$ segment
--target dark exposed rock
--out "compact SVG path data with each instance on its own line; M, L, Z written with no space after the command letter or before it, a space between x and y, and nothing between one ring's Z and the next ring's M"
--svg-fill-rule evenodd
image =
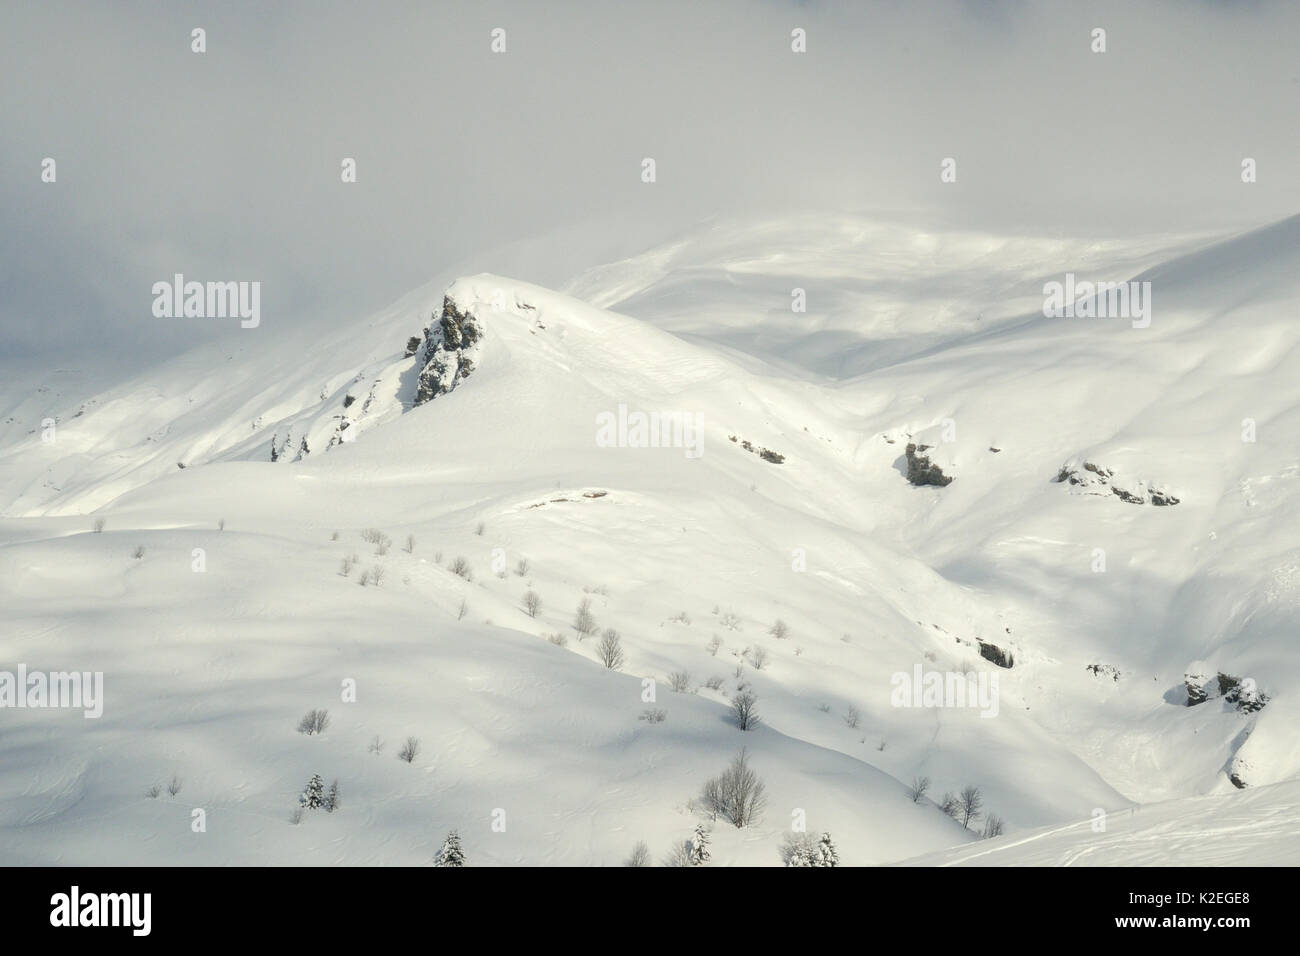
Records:
M411 336L407 342L404 357L409 357L415 355L421 344L421 338L418 336Z
M910 443L906 447L905 451L907 462L907 479L911 484L919 486L923 485L946 486L952 482L953 478L945 475L940 467L932 462L929 457L920 453L931 449L930 445Z
M1014 657L1011 651L1002 649L996 645L977 639L980 656L1000 667L1009 669L1014 666Z
M1194 665L1189 667L1184 676L1184 683L1187 693L1187 706L1194 706L1202 703L1210 698L1207 689L1208 676L1200 666Z
M477 315L467 309L462 311L449 296L445 296L442 312L435 323L426 330L423 357L425 363L419 375L414 406L420 406L438 395L447 394L474 371L474 360L467 352L473 349L481 339L482 331Z
M1079 469L1066 464L1060 468L1053 481L1083 488L1096 488L1096 492L1084 492L1102 494L1107 487L1113 495L1127 503L1141 505L1148 503L1158 506L1170 506L1179 504L1181 500L1166 491L1154 489L1147 492L1145 483L1139 483L1137 492L1114 483L1115 472L1090 461L1084 461Z
M1242 713L1254 713L1262 709L1269 701L1269 697L1258 689L1254 679L1241 678L1221 672L1212 672L1201 662L1194 662L1188 669L1184 679L1188 695L1187 706L1193 706L1215 697L1221 698Z
M755 446L750 440L741 440L735 435L728 435L730 442L737 443L745 450L751 453L757 454L761 459L770 463L779 464L784 462L786 456L766 448Z
M1120 678L1120 672L1114 665L1104 664L1091 664L1086 666L1086 670L1095 676L1102 677L1111 677L1116 683Z
M1253 680L1234 677L1220 672L1217 676L1220 695L1228 702L1234 704L1239 711L1253 713L1262 709L1269 700L1268 696L1258 691Z
M1124 501L1128 503L1141 505L1145 504L1145 500L1142 496L1135 495L1125 490L1115 486L1111 486L1112 493L1119 497Z

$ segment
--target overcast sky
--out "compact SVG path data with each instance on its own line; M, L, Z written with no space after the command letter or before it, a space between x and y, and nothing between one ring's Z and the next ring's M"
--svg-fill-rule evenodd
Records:
M714 216L881 210L928 228L962 225L999 231L1110 236L1250 226L1300 212L1300 4L1243 0L1099 3L998 0L794 3L789 0L462 2L5 3L0 26L0 352L112 350L149 358L205 335L248 335L235 324L154 319L150 287L178 271L195 280L260 280L263 321L282 328L367 314L452 266L555 285L586 264L619 258ZM538 239L529 255L494 256L501 246ZM958 183L939 183L939 162L957 158ZM1242 157L1257 159L1259 182L1240 183ZM339 181L343 157L358 161L358 183ZM1090 52L1092 28L1107 29L1107 53ZM657 183L640 182L642 158L657 162ZM57 161L57 183L40 182L43 158ZM206 29L207 53L190 52L194 27ZM792 54L790 33L807 30L807 53ZM490 52L491 30L506 30L506 53Z

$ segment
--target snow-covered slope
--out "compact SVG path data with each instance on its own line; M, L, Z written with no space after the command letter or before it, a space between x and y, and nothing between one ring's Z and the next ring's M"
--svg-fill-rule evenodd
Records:
M1300 783L1295 780L1238 793L1184 798L1131 808L1116 814L1098 815L1082 820L995 839L905 861L910 866L1142 866L1229 867L1294 866L1300 857Z
M366 322L308 340L268 337L237 353L203 349L135 378L6 389L0 448L0 657L35 668L105 671L106 703L98 721L59 711L15 710L0 755L0 855L29 862L421 862L455 826L479 863L615 863L641 838L660 856L702 820L691 798L744 745L771 791L762 823L742 830L715 823L715 861L777 864L782 833L805 814L811 830L831 830L846 863L893 862L973 840L930 801L974 783L1012 839L1146 801L1219 792L1226 802L1299 774L1295 637L1300 548L1286 529L1298 485L1300 219L1205 248L1184 237L1118 245L922 235L860 221L709 228L665 249L578 276L563 294L487 273L421 289ZM1043 318L1041 283L1066 271L1123 280L1143 270L1154 291L1153 321ZM899 706L898 676L923 671L997 679L992 707ZM345 810L287 821L310 774L340 778ZM612 673L571 623L586 599L599 627L618 630L627 661ZM1266 705L1254 711L1219 695L1218 674L1255 681ZM747 688L758 696L762 727L742 733L729 715L729 701ZM333 724L319 739L293 731L309 707L329 707ZM952 482L909 484L908 445ZM1189 708L1183 675L1193 663L1211 685L1211 700ZM177 797L141 795L175 772L186 781ZM638 441L637 415L665 425L658 441ZM407 733L422 740L414 765L394 758ZM192 808L209 808L209 834L190 834ZM361 536L370 527L392 538L384 555ZM906 785L929 776L930 795L913 804ZM806 291L809 313L791 313L793 287ZM669 690L670 673L690 673L687 693ZM523 609L527 590L543 601L535 618ZM43 419L57 418L53 441L40 441ZM376 567L383 583L356 586Z

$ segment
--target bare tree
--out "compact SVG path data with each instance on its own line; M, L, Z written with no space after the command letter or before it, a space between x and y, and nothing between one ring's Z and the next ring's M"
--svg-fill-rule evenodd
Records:
M161 786L155 784L146 789L146 798L155 799L161 794Z
M701 796L706 808L715 820L719 815L727 818L739 829L757 822L766 804L766 793L764 784L750 765L747 750L742 748L725 771L718 777L706 782Z
M638 841L634 846L624 865L628 867L646 867L650 866L650 853L649 848L645 841Z
M535 591L529 590L524 596L524 606L530 618L536 618L542 606L542 601L539 595Z
M663 866L668 867L688 867L692 866L689 849L686 841L681 841L675 844L663 861Z
M773 636L779 639L785 639L789 637L789 627L783 620L778 618L768 632Z
M94 521L93 528L94 533L102 533L105 526L105 519L101 518L98 518Z
M450 566L450 570L455 574L469 581L472 581L473 575L468 560L462 556L457 556Z
M1004 831L1004 823L1001 817L991 813L986 819L982 834L983 838L993 838L1002 835Z
M849 706L846 711L844 718L847 725L851 728L857 728L860 723L860 713L855 706Z
M763 670L768 661L768 656L766 651L761 647L756 646L750 649L749 655L751 664L755 670Z
M931 782L930 778L925 776L918 777L914 777L909 791L909 795L913 803L919 803L929 789Z
M371 567L369 574L371 582L377 587L382 584L385 574L385 569L380 566L376 565Z
M417 737L409 736L404 743L398 755L399 759L409 764L413 762L420 750L420 743Z
M322 734L329 725L330 721L327 709L313 709L303 716L297 728L298 732L310 735Z
M225 527L225 520L226 519L222 518L218 520L218 531L224 531Z
M726 807L722 784L722 776L706 780L701 792L700 799L705 809L710 815L710 819L716 821L720 815L725 815Z
M591 610L591 598L583 598L575 613L573 626L580 636L580 640L592 635L596 630L597 626Z
M413 553L416 540L413 534L407 534L405 549L408 553Z
M742 731L748 731L759 723L759 716L757 712L757 698L751 691L747 690L736 695L732 702L732 709L738 725Z
M945 792L944 796L939 802L939 806L942 812L955 819L959 816L959 799L950 792Z
M143 545L137 545L133 552L133 557L138 560L142 559L145 553L145 549Z
M485 529L485 523L482 521L478 521L475 532L479 536L483 536Z
M174 796L178 794L182 787L182 781L180 777L176 775L173 775L167 787L169 795Z
M468 612L468 606L467 599L463 598L458 608L457 615L457 620L462 620Z
M520 558L517 563L515 570L516 575L522 577L527 576L530 566L527 558Z
M679 671L674 671L668 675L667 679L673 691L680 693L688 691L691 683L691 678L689 672Z
M980 816L983 805L983 798L979 788L969 784L962 790L958 800L958 810L964 827L969 827L970 822Z
M707 647L711 654L711 655L716 656L718 651L723 645L722 639L717 635L713 635Z
M391 538L380 530L373 528L366 528L361 533L362 540L375 546L375 555L383 555L387 553L391 545Z
M378 735L375 735L368 746L368 751L377 755L383 752L384 742Z
M626 660L618 633L613 628L607 628L603 633L600 641L597 646L597 657L608 669L620 669Z

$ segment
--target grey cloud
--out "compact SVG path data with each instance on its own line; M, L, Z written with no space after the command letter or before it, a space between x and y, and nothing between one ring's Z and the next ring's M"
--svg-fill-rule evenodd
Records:
M41 4L10 7L0 41L0 207L5 225L0 266L0 350L112 348L145 356L172 351L201 335L239 335L239 329L159 321L149 313L151 283L172 276L263 281L264 311L280 329L362 315L446 269L518 271L531 281L556 284L582 265L623 255L711 216L879 209L936 229L945 225L1104 236L1245 226L1280 218L1300 208L1300 183L1289 174L1300 146L1295 110L1300 84L1293 46L1300 8L1285 3L721 2ZM1237 173L1243 155L1259 160L1260 183L1243 187ZM937 164L948 155L959 160L958 184L940 185ZM808 30L808 54L791 54L788 35L796 25ZM639 161L648 155L659 164L654 186L639 182ZM356 157L360 182L340 184L339 161ZM43 156L58 159L58 184L39 183ZM489 53L489 30L507 30L508 53ZM1108 53L1089 52L1089 31L1108 30ZM189 31L207 29L208 53L189 52Z

